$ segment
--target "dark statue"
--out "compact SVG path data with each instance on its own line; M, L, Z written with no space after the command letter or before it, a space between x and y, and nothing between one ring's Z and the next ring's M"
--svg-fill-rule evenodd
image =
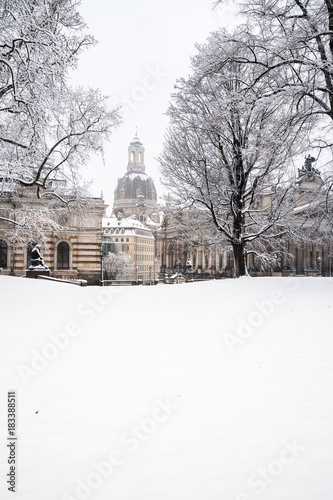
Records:
M45 266L45 264L40 252L40 246L41 245L37 244L32 248L31 253L31 263L30 268L41 267L47 268L47 266Z
M316 159L309 154L308 157L305 158L305 162L301 169L298 169L298 176L301 177L304 175L312 175L310 176L316 175L320 175L320 171L314 168L312 165L316 160Z

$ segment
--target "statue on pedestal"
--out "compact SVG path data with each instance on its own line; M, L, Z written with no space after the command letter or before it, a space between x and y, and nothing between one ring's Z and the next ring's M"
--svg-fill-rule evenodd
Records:
M26 272L26 278L37 278L40 276L50 276L50 270L45 264L40 252L40 248L41 248L39 244L35 244L31 250L31 263Z
M187 259L186 264L186 272L193 272L193 270L192 263L190 259Z
M317 160L309 154L308 157L305 158L305 162L301 169L298 169L298 174L299 178L305 175L308 175L312 177L315 175L320 175L320 171L314 168L312 164Z
M193 275L194 273L192 263L190 259L187 259L186 264L185 274L187 282L188 281L193 281Z
M40 252L41 245L37 244L32 248L31 253L31 264L29 267L29 269L41 268L48 269L48 268L45 264Z

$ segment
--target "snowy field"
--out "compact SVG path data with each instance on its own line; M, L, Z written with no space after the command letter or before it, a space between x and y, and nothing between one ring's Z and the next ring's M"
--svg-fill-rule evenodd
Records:
M160 285L156 287L82 288L66 284L0 276L1 308L0 499L24 500L333 500L333 278L247 278L178 285ZM17 441L7 440L7 391L17 391ZM15 494L7 489L11 445L15 454Z

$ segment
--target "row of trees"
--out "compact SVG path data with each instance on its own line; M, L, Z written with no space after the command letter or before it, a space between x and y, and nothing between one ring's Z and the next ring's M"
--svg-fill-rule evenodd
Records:
M247 275L246 258L248 253L268 248L281 236L304 238L305 213L294 211L296 198L294 162L309 146L328 149L332 147L331 135L333 122L333 4L326 0L245 0L239 7L248 22L231 32L222 29L212 34L205 44L197 47L197 53L192 59L192 75L177 82L169 109L170 125L160 162L172 207L176 207L176 219L180 225L185 213L191 214L184 224L190 231L201 234L213 243L226 242L233 250L236 276ZM311 203L309 198L307 216L308 235L311 224L311 207L316 207L318 222L327 216L328 203ZM325 192L326 200L332 186L328 176ZM265 196L270 200L268 206L264 200ZM263 259L267 258L267 253L261 252Z

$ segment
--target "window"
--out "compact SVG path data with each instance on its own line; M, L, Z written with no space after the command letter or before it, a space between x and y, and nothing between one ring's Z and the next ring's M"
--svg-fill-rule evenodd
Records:
M57 269L68 269L69 267L69 245L65 242L60 242L57 247Z
M115 253L115 243L113 243L105 242L103 246L104 246L104 254L102 255L107 256L108 254L109 253Z
M4 240L0 240L0 267L4 269L8 268L7 267L7 261L8 249L7 244Z

